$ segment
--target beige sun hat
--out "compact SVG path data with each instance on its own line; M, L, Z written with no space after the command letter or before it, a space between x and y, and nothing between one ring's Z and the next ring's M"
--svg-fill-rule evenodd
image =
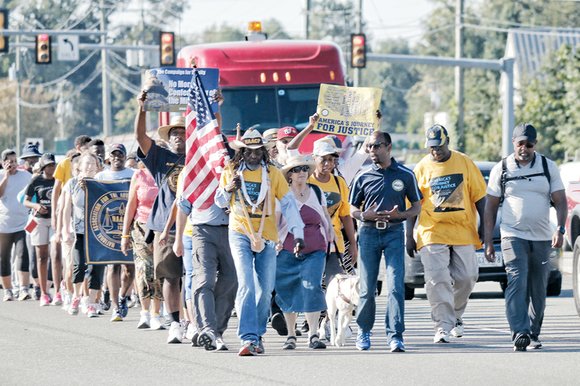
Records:
M311 156L300 155L298 156L294 156L289 158L284 166L280 169L283 175L287 178L287 175L291 169L297 166L309 166L308 175L309 177L313 174L315 167L314 161Z
M185 117L180 115L178 116L173 116L170 121L169 125L160 126L158 129L158 134L159 138L165 141L169 141L169 132L174 128L184 128L185 130Z
M277 136L279 129L277 128L272 128L265 131L264 130L263 136L264 140L268 142L274 142L277 140Z
M315 156L322 157L328 155L339 155L342 151L342 149L335 146L334 142L335 141L331 138L326 137L321 139L317 140L313 143L313 150L312 154Z
M274 145L274 142L269 142L265 141L259 131L254 129L249 129L243 135L240 140L234 140L230 143L230 147L235 150L239 150L243 148L257 149L263 147L268 148Z

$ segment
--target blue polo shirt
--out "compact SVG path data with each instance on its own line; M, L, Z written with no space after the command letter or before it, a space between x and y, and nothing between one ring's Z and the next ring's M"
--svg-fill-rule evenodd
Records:
M422 196L419 190L415 176L411 170L398 163L391 157L391 164L388 168L384 169L379 166L374 164L357 176L353 182L350 192L349 200L350 204L364 211L376 203L378 203L377 211L392 210L396 204L401 212L406 210L406 199L412 203L421 200Z

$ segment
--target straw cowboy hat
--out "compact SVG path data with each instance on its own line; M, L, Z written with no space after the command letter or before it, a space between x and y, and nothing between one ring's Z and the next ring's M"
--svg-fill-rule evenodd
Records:
M272 128L265 131L264 130L263 136L264 140L268 142L274 142L277 140L277 136L279 129L277 128Z
M249 129L243 135L240 140L234 140L230 143L230 147L235 150L239 150L244 148L257 149L263 147L268 148L274 145L274 142L269 142L265 141L260 132L254 129Z
M285 165L280 169L283 175L287 178L287 174L288 174L290 170L297 166L309 166L308 174L309 178L313 173L315 168L315 164L312 158L313 157L301 155L297 156L290 157Z
M159 138L165 141L169 141L169 132L174 128L185 128L185 117L180 115L181 116L174 116L172 117L169 125L161 126L158 128L158 132Z

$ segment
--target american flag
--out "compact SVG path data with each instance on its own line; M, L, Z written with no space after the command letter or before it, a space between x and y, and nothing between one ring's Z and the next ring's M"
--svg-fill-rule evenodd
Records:
M221 174L226 161L227 152L221 136L221 132L206 95L198 72L194 69L191 85L189 92L186 114L186 157L184 171L184 190L183 195L192 205L196 209L207 209L213 204L215 193L218 187Z

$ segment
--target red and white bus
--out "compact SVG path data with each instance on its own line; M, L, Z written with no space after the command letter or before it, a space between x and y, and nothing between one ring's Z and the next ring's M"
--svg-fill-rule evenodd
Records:
M222 117L222 132L229 137L235 136L236 124L240 123L243 130L253 126L262 132L268 129L294 125L299 131L307 125L309 116L316 111L320 83L345 85L345 67L340 48L333 42L296 40L266 40L256 23L250 23L253 28L245 41L193 45L182 48L177 55L177 67L190 67L193 59L199 68L218 68L220 72L220 87L225 100L220 109ZM309 135L300 148L304 152L311 151L313 141L325 134L315 132Z

